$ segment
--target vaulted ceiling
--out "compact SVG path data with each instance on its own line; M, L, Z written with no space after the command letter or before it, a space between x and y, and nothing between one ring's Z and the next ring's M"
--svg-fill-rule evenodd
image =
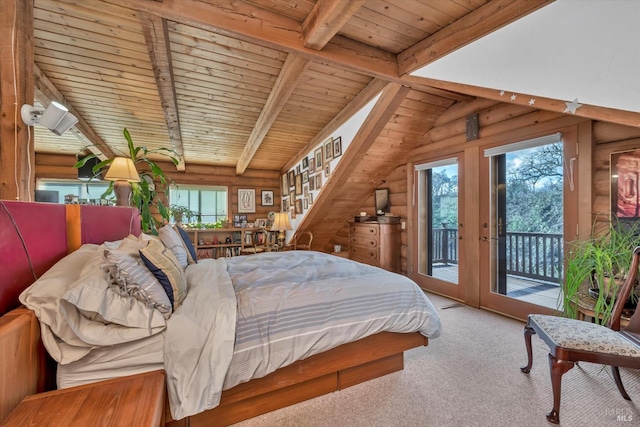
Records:
M551 2L547 0L347 0L35 0L35 54L36 100L44 105L53 99L65 103L80 120L74 131L59 137L36 127L36 152L76 153L86 145L107 158L126 150L122 129L127 127L137 145L173 149L183 156L184 163L233 166L240 175L248 168L282 170L305 149L326 137L390 83L411 87L390 113L391 125L387 127L390 147L404 144L405 149L427 131L440 113L457 101L470 98L458 89L465 87L411 77L408 73Z

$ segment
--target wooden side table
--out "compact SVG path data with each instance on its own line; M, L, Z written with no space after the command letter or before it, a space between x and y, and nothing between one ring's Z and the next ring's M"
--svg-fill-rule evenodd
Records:
M576 305L578 313L578 320L588 320L589 317L592 321L595 317L595 310L596 300L590 296L587 292L579 292L577 298L573 301ZM620 323L621 328L626 327L629 323L630 317L623 312Z
M127 426L165 426L165 373L161 370L146 373L93 383L80 386L27 396L21 402L9 415L4 425L14 427L30 425L39 426Z

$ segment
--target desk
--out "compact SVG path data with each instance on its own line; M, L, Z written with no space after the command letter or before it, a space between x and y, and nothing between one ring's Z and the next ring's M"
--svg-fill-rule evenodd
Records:
M30 425L37 426L49 426L53 425L68 426L122 426L126 425L155 427L164 426L165 396L165 372L160 370L80 386L27 396L8 416L5 427L14 427Z

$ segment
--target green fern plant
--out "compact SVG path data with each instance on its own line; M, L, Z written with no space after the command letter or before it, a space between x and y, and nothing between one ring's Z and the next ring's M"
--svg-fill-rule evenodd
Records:
M131 205L138 208L141 216L141 223L142 229L145 233L156 234L159 227L170 219L170 213L168 209L157 195L156 186L156 181L159 181L160 189L164 192L173 182L154 161L148 158L148 154L158 154L166 157L175 165L179 165L180 157L176 152L165 148L149 149L145 146L135 146L128 130L124 128L123 133L128 145L128 152L126 156L130 157L136 165L143 164L147 166L149 171L139 172L140 182L131 183L132 187ZM107 170L114 159L108 159L100 162L92 168L93 179L100 179L102 172ZM91 154L74 164L75 169L85 165L87 161L97 157L95 154ZM114 182L110 182L109 186L100 198L108 198L113 195ZM152 207L156 209L162 219L157 219L152 213Z
M576 301L581 291L585 291L587 287L598 290L594 309L596 321L602 324L606 324L611 315L618 291L627 275L631 263L633 251L640 243L640 222L629 223L612 223L605 232L598 233L594 232L589 239L572 242L569 246L569 250L567 258L563 299L563 306L566 316L576 318L577 314Z

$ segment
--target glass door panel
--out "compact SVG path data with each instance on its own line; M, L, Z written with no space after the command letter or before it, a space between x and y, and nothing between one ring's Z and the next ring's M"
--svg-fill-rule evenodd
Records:
M563 264L563 143L559 141L533 147L513 149L491 156L490 161L493 188L491 253L492 257L492 292L529 303L550 308L557 308L562 284Z
M459 275L460 251L458 230L459 224L459 217L460 189L457 157L416 166L417 196L418 239L417 262L417 274L414 278L423 288L457 297L458 290L448 288L457 288Z

